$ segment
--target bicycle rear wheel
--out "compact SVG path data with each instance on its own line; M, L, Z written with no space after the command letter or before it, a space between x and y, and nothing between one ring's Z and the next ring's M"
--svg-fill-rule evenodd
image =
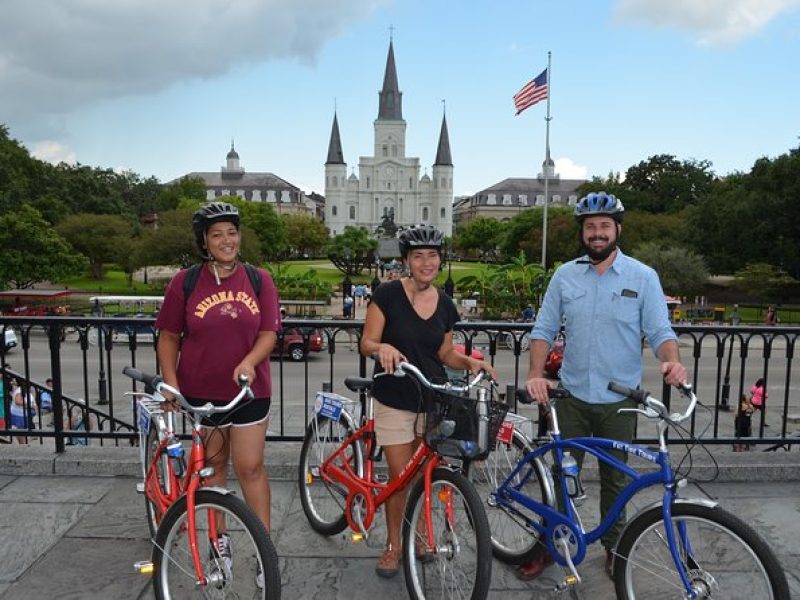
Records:
M320 469L324 461L355 431L343 415L339 420L335 421L320 417L311 420L307 428L301 451L298 478L298 482L301 504L304 512L313 529L321 534L329 536L342 532L347 526L345 511L345 502L348 490L343 486L334 482L328 482L320 475ZM345 449L344 460L354 472L360 475L363 473L363 458L360 445L356 442Z
M512 473L517 464L532 448L522 434L515 430L511 444L498 442L495 450L483 461L471 461L467 468L467 473L485 507L491 534L492 552L497 559L510 564L521 564L527 562L533 557L540 538L536 530L526 526L520 517L512 515L506 510L490 501L491 495ZM536 458L520 471L519 475L510 484L532 499L551 506L552 502L548 484L546 467L540 459Z
M786 600L790 598L788 586L783 570L771 550L756 532L740 519L720 508L697 504L677 503L672 506L671 526L675 534L682 566L700 599L744 598L766 600ZM684 598L684 588L669 549L660 505L644 512L632 521L618 543L614 566L614 578L617 597L623 599Z
M198 549L208 583L204 587L194 584L197 577L189 548L187 500L184 495L166 512L155 539L153 554L155 595L160 600L176 600L188 598L240 598L279 599L281 593L279 568L277 554L263 523L242 500L233 495L211 490L200 490L195 495L196 505L195 514ZM232 567L228 566L217 554L209 525L220 514L224 519L225 531L230 537L232 553ZM259 565L263 574L262 588L258 586L257 577Z
M431 518L433 529L433 547L430 554L426 553L418 556L417 549L425 549L427 536L417 533L425 530L424 495L424 479L419 479L410 493L406 507L402 533L403 545L403 567L407 589L411 599L445 599L464 598L483 599L488 593L492 565L488 524L483 506L474 488L462 474L445 468L437 468L432 475L431 506Z

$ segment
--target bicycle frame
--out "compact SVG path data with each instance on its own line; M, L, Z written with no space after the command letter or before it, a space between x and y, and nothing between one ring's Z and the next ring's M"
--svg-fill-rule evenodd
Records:
M418 446L398 477L387 484L374 479L374 471L373 458L376 448L374 429L374 420L370 414L363 426L350 435L321 465L320 474L328 483L338 482L348 489L348 506L355 495L360 495L364 500L366 512L363 522L356 523L352 511L346 511L346 516L349 526L357 533L365 535L372 524L377 508L386 502L389 497L406 487L424 466L426 519L429 541L433 538L429 516L431 484L431 477L434 469L446 462L423 441ZM352 467L345 454L346 450L356 444L361 444L364 449L365 462L364 474L360 476Z

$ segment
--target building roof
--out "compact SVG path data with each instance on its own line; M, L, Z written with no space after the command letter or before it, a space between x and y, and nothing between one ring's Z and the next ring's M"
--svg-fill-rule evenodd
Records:
M446 117L443 115L442 123L436 157L434 165L438 165L453 166L450 149L449 138L446 120Z
M379 110L378 119L393 120L402 120L402 94L399 90L392 41L390 41L382 90L379 93Z
M300 191L298 187L277 176L272 173L264 172L246 172L239 174L232 175L228 173L224 175L219 172L192 172L185 175L184 177L201 179L205 182L206 186L211 188L216 187L233 188L233 187L241 189L248 188L256 188L280 190L287 189Z
M332 127L326 164L345 164L341 144L338 123L337 115L335 112Z
M489 187L478 192L476 195L481 196L492 193L497 194L505 193L518 194L524 194L541 193L544 189L544 178L507 178ZM548 180L548 194L559 193L574 192L578 187L586 183L586 180L578 179L563 179L556 177Z

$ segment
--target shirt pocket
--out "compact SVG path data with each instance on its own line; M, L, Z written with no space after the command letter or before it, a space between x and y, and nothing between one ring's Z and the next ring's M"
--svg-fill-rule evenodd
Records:
M612 297L610 309L605 311L605 315L608 320L616 321L630 324L634 323L638 325L640 320L640 315L639 302L637 298L627 297L616 294Z
M586 289L568 289L564 291L562 298L562 307L564 315L570 320L585 314L589 307L587 306L588 300L588 295Z

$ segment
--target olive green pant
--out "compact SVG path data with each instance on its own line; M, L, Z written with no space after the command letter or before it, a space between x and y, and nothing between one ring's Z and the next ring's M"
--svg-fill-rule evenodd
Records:
M563 438L588 437L604 437L630 443L635 433L636 419L635 413L618 413L619 408L635 408L636 404L633 400L627 399L616 403L606 404L590 404L573 397L558 400L556 405L559 428ZM600 501L600 513L601 519L605 518L617 497L628 481L627 476L598 460L601 486ZM613 549L626 521L624 508L618 519L601 539L602 545L609 550ZM619 450L608 450L609 454L622 461L627 463L627 453ZM571 451L579 466L583 463L584 451Z

